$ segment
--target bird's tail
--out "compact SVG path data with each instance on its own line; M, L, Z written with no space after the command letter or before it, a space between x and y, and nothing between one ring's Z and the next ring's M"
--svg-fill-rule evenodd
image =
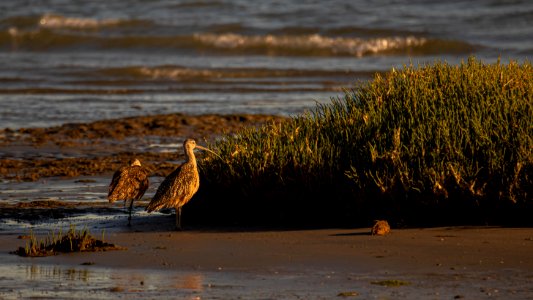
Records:
M129 195L119 191L120 190L114 190L109 192L108 197L109 203L112 203L119 200L128 200L132 198Z
M155 199L154 197L151 202L146 206L145 210L150 213L150 212L157 211L166 207L165 203L160 201L154 201Z
M159 210L160 208L157 207L153 205L150 205L151 203L145 208L145 211L150 212L148 213Z
M119 199L118 195L114 194L110 194L109 193L108 198L109 203L112 203L118 200L119 200Z

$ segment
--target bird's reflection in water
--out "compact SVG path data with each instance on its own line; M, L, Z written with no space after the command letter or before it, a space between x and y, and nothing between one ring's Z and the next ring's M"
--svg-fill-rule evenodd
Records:
M86 269L64 268L57 266L35 265L27 265L26 268L26 278L30 280L39 280L43 278L47 278L51 280L65 280L70 281L74 280L83 281L88 281L90 278L90 271Z

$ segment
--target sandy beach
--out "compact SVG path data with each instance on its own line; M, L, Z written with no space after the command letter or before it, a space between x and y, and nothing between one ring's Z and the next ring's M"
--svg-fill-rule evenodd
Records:
M160 215L148 217L137 217L133 228L126 227L124 215L106 224L115 226L106 231L106 239L128 249L119 251L67 254L41 258L24 258L8 253L25 242L16 238L25 232L1 232L0 237L2 268L12 267L8 273L3 273L0 296L8 299L21 297L64 297L63 292L70 292L67 297L125 298L164 297L191 299L326 299L350 297L361 299L421 299L480 299L484 298L527 299L533 296L533 262L531 254L533 247L533 230L528 228L452 227L410 229L394 229L388 236L371 236L370 228L348 229L312 229L302 230L231 228L189 228L182 232L172 231L173 215ZM10 280L20 285L19 289L10 285Z

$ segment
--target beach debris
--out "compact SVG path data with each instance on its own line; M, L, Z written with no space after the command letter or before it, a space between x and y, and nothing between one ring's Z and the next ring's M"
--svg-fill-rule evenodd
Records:
M396 287L410 285L411 283L407 281L397 280L383 280L381 281L375 281L371 282L371 284L383 286L392 287Z
M372 228L371 233L373 235L379 235L381 236L386 235L390 233L390 227L387 221L385 220L375 220L375 222Z
M25 257L40 257L56 255L60 253L81 252L90 252L116 250L126 250L126 248L118 246L114 244L108 243L103 240L99 240L93 237L87 228L80 230L76 230L74 225L71 225L70 229L65 233L61 230L58 232L51 231L45 239L38 240L32 231L30 231L29 238L25 247L20 247L15 251L10 253Z
M341 292L338 294L336 295L339 297L355 297L359 296L359 293L358 293L354 291L349 291L345 292Z
M143 167L138 159L134 159L129 166L123 167L116 171L109 186L108 197L109 202L112 203L118 200L124 200L124 206L129 199L130 203L128 211L129 212L128 221L128 226L131 226L131 221L132 209L134 200L140 200L150 185L148 178L149 172Z
M204 147L197 145L194 139L186 139L183 144L186 159L184 163L177 167L172 173L168 175L160 185L151 201L146 208L146 211L150 212L166 208L170 208L174 207L176 211L176 229L181 231L181 216L182 206L189 202L193 196L199 189L200 179L197 166L196 158L194 154L194 149L196 148L207 151L214 152Z
M125 288L120 286L114 286L116 287L112 287L110 290L110 292L119 293L124 292L125 290Z

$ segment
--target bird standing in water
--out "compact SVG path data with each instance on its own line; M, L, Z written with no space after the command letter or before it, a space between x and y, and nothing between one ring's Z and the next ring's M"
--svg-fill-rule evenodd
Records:
M135 159L130 166L123 167L114 173L112 180L109 187L108 198L109 202L112 203L118 200L124 200L124 205L126 205L126 201L131 200L129 208L128 226L131 226L131 218L133 201L141 199L149 186L149 182L148 178L149 172L143 167L138 159Z
M168 175L160 185L156 193L147 207L146 206L146 211L150 212L166 208L170 208L174 207L176 211L176 229L181 231L181 214L182 206L188 202L199 189L200 181L197 165L196 158L193 152L195 148L212 152L214 152L204 147L197 145L193 139L186 139L183 145L186 159L185 162Z

